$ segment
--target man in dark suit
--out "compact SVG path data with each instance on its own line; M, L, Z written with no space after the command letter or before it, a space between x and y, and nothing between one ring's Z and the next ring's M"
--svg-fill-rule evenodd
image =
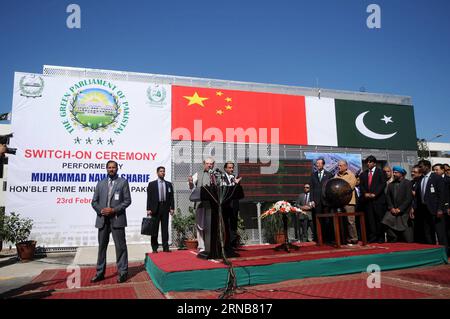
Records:
M412 192L413 198L412 207L410 210L410 221L412 222L414 230L414 242L425 242L424 230L423 223L423 217L421 214L417 214L415 210L416 204L416 193L421 181L422 177L422 172L419 165L414 165L411 173L412 181L411 179L412 187Z
M439 244L445 246L448 251L448 245L444 215L445 205L445 193L444 188L445 186L443 177L431 172L431 163L427 160L422 160L418 162L423 175L416 190L415 210L417 215L418 214L422 215L424 231L424 242L428 244L436 244L436 234L438 239Z
M153 253L157 253L158 246L158 236L159 224L161 223L162 242L163 252L170 252L168 243L169 233L168 235L169 213L173 216L174 210L174 191L172 183L164 180L165 176L165 168L161 166L157 168L157 179L149 183L147 189L147 215L157 219L156 228L156 236L151 236L151 242Z
M310 186L309 184L304 184L304 192L300 194L297 200L298 207L302 210L300 213L292 214L296 221L294 224L295 228L296 236L301 242L312 241L308 237L308 230L312 225L312 214Z
M385 243L385 238L384 227L381 222L386 212L386 202L385 193L386 181L382 170L376 167L377 161L373 155L367 157L366 161L368 169L361 173L360 178L360 184L366 221L368 237L368 242L372 243L376 242L381 243Z
M234 162L229 161L224 164L223 184L224 188L224 202L222 206L222 212L225 229L225 239L224 246L226 257L237 257L238 255L234 252L234 248L238 248L240 239L237 232L238 228L239 199L235 197L233 193L236 191L236 187L233 191L230 191L232 186L241 187L239 184L242 178L236 178L234 174Z
M448 193L447 202L447 213L446 215L444 210L444 213L446 221L447 235L447 240L449 244L450 242L450 165L446 164L444 164L445 177L444 180L447 186L447 195Z
M327 181L334 176L328 171L324 169L325 164L325 160L322 158L318 158L315 163L316 170L311 176L310 182L312 198L312 203L313 211L312 209L313 235L314 241L317 241L317 231L315 221L315 215L320 214L327 213L328 211L326 206L324 200L322 192L323 187ZM323 229L322 232L324 235L324 241L329 242L333 241L333 229L331 221L331 218L324 218L322 225Z
M129 185L127 180L117 175L118 165L115 161L107 161L107 177L97 183L92 202L92 206L97 214L95 226L98 230L99 251L98 252L97 271L95 276L91 280L91 282L96 282L104 279L106 267L106 254L111 231L115 245L117 266L119 276L117 282L121 283L126 281L128 273L128 257L125 232L125 227L127 226L126 209L131 203L131 197Z

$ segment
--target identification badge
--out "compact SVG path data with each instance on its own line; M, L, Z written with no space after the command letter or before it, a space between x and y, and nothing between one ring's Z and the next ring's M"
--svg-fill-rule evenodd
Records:
M431 183L430 191L431 193L435 193L435 190L433 185Z
M168 193L172 192L171 191L171 188L169 186L168 188Z
M114 198L117 202L119 199L119 193L115 193Z

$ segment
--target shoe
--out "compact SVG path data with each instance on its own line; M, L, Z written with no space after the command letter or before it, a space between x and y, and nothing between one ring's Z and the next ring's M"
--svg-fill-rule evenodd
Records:
M98 274L96 275L92 278L90 282L93 283L98 282L104 280L104 275L102 274Z
M239 257L240 255L233 251L227 251L229 252L225 252L226 257L228 258Z
M122 273L124 274L119 275L117 281L117 283L122 283L126 281L127 279L127 273Z
M167 252L170 253L171 252L169 248L165 249L163 249L163 252Z
M157 250L153 250L153 251L151 252L155 254L159 252Z

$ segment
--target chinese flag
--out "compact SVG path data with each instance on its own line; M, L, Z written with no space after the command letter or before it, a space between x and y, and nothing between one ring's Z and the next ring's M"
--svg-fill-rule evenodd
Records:
M239 128L243 131L249 132L256 131L259 138L261 130L265 127L267 139L263 141L260 138L257 142L277 143L271 136L271 129L279 128L279 144L294 144L307 145L307 139L305 104L305 97L301 96L219 89L176 86L172 86L172 140L180 140L179 129L186 128L190 133L190 139L196 141L244 142L237 139L235 135L227 133L227 129L235 130ZM245 142L256 142L246 137ZM213 134L218 131L212 128L220 130L223 134Z

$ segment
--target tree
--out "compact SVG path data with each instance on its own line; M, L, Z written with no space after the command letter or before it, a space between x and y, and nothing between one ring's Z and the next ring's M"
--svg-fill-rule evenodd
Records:
M419 160L425 159L429 159L430 152L429 151L429 147L427 141L424 139L417 139L417 144L418 156Z

